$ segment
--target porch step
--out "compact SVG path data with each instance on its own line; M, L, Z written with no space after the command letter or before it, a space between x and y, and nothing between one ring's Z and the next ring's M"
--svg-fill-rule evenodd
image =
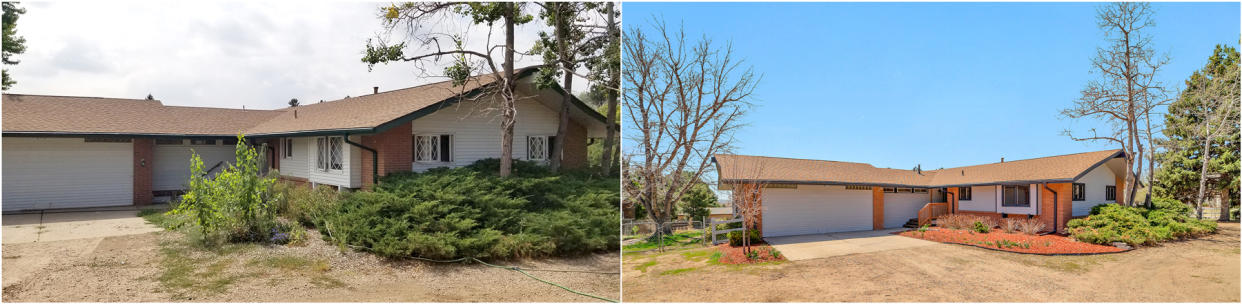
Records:
M919 228L918 222L918 218L913 218L906 221L908 222L903 225L903 227L908 228Z

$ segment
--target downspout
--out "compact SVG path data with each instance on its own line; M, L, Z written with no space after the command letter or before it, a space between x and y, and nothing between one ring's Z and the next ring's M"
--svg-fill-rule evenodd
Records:
M378 183L378 152L374 149L353 141L349 139L350 134L345 132L344 137L344 141L348 144L371 152L372 156L372 165L373 185Z
M1051 188L1047 186L1047 183L1042 183L1044 188L1052 193L1054 198L1053 201L1054 206L1053 213L1054 221L1054 225L1052 233L1056 234L1059 230L1058 226L1059 224L1059 218L1058 205L1059 201L1057 192Z

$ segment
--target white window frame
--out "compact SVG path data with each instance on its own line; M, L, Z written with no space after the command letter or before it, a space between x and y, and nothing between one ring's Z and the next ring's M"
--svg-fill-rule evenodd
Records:
M316 169L323 172L340 172L344 169L343 165L345 156L344 153L344 138L340 136L329 136L325 137L316 137L316 144L317 150L316 157Z
M414 146L412 147L413 161L419 163L450 163L454 161L455 154L454 151L454 135L449 133L417 133L413 135ZM441 141L446 135L448 138L448 160L444 160L442 157L445 151L442 151L443 145Z
M550 135L534 135L530 136L527 136L526 155L528 160L541 161L547 160L550 158L549 143L549 139ZM541 145L531 145L536 140L540 140ZM541 146L538 151L531 148L534 146ZM534 152L543 152L539 155L535 155Z
M328 157L326 156L327 152L327 141L326 137L316 137L316 163L316 169L320 171L328 171L327 161Z
M286 138L282 140L283 145L283 149L282 158L284 159L288 159L293 157L294 143L294 138Z

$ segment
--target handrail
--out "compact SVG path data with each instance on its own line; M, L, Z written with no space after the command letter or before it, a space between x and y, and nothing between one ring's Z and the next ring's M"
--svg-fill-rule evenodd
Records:
M205 177L215 170L222 166L225 162L226 161L221 161L209 169L204 172L204 173L200 176Z
M940 216L948 213L948 202L944 203L929 203L924 205L918 212L918 223L919 227L930 224L931 220L938 218Z

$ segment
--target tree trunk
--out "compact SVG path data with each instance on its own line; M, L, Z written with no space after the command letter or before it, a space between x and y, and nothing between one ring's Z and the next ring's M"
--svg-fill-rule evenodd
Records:
M1220 201L1220 213L1218 217L1218 222L1225 222L1230 220L1231 195L1230 191L1230 187L1225 187L1221 190ZM1221 179L1224 180L1230 180L1228 179Z
M573 97L572 92L572 86L573 74L569 71L572 71L574 66L572 57L566 42L568 29L564 28L571 25L566 21L561 20L565 18L563 12L560 11L563 4L556 3L557 7L556 28L556 32L558 47L558 58L564 68L564 84L563 88L565 92L559 111L559 121L556 136L553 140L553 151L550 151L550 167L553 172L559 171L563 161L564 139L567 134L569 123L570 107Z
M514 30L515 4L508 2L507 7L506 15L504 19L505 24L506 46L504 53L505 60L504 65L504 78L502 83L504 86L501 91L503 100L502 111L502 144L499 173L500 177L507 177L511 174L512 164L513 140L513 131L516 118L516 108L514 89L515 84L514 65L514 51L515 53Z
M1210 154L1209 150L1211 136L1205 136L1202 153L1200 157L1202 157L1199 187L1196 207L1197 219L1202 219L1203 208L1203 204L1205 200L1205 196L1207 179L1207 170L1210 159ZM1205 118L1205 130L1204 134L1209 134L1205 131L1209 128L1207 126L1207 121Z
M606 136L603 143L602 157L601 157L603 174L607 175L611 174L611 169L613 152L614 138L617 131L615 127L617 118L616 116L618 100L616 91L609 89L607 95L606 93L608 106L607 105ZM615 39L616 30L614 20L613 2L606 3L608 16L607 19L609 35L610 39ZM618 79L617 75L612 75L611 79L615 80Z

